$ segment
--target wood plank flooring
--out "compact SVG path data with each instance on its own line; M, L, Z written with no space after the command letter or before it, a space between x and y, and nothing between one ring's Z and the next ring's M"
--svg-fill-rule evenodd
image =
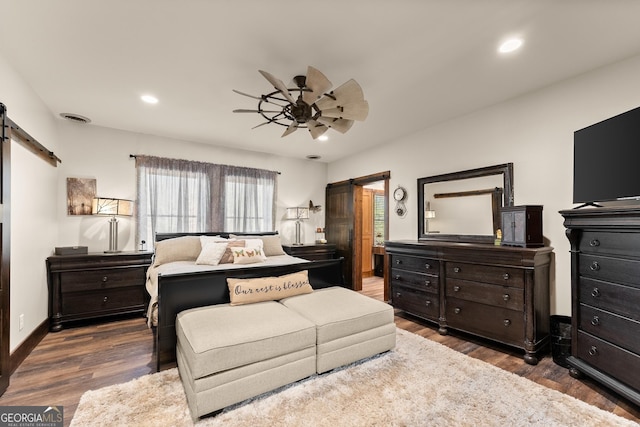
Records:
M65 426L69 425L81 397L85 391L123 382L154 372L152 355L153 349L153 337L143 318L137 317L67 329L54 333L49 333L26 359L13 375L8 389L0 399L0 406L19 405L64 405ZM569 376L568 370L555 364L550 355L545 355L536 367L525 363L520 352L460 333L452 333L444 337L437 332L437 326L419 320L400 312L396 312L396 323L398 327L440 343L460 352L484 361L548 387L570 395L605 410L640 423L640 408L629 403L589 379L577 380ZM377 299L383 300L382 279L377 277L364 278L362 293Z

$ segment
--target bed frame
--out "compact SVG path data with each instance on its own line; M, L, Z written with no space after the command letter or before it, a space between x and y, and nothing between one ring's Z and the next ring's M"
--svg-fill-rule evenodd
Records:
M286 265L257 267L163 275L158 276L158 314L157 325L154 329L154 349L157 371L167 369L175 366L176 331L175 326L175 320L178 313L187 309L230 302L229 292L226 280L228 277L239 278L251 278L281 275L300 271L308 270L309 280L312 287L316 289L332 286L345 286L342 271L342 258L329 260L311 261L305 263ZM215 235L226 237L230 234L241 235L276 235L278 232L256 233L224 233L211 232L207 233L186 233L156 234L156 242L172 238L191 235Z

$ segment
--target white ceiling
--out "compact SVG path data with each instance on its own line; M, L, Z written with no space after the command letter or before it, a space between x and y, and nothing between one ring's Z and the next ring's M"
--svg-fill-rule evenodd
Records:
M433 125L640 53L640 1L634 0L239 0L0 0L0 54L23 76L54 114L73 113L89 117L94 125L205 143L273 153L300 158L316 153L328 162L391 141ZM263 121L257 114L233 114L234 108L255 108L257 101L232 92L232 88L258 96L274 89L257 71L265 69L293 88L292 77L305 73L309 64L321 70L337 86L352 78L360 82L370 106L369 116L344 135L330 129L328 142L315 142L305 130L280 139L284 127L273 125L250 129ZM501 40L514 35L526 39L523 48L513 55L499 55L496 50ZM138 97L149 92L161 100L155 107L142 103Z

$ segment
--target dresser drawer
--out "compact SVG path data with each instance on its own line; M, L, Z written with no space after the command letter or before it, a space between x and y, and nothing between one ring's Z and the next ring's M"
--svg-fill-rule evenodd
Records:
M70 293L66 295L62 303L62 308L65 315L75 315L91 313L99 316L105 312L114 311L122 312L126 308L131 308L132 311L142 309L144 305L144 293L143 288L138 286L126 288L112 289L101 291Z
M446 317L448 326L466 331L505 343L522 347L524 339L524 317L522 311L515 311L504 308L495 307L454 298L448 298L446 305Z
M437 275L439 274L439 261L434 259L401 255L392 255L391 267L406 270Z
M519 269L505 267L482 265L471 264L455 262L446 262L446 271L447 279L462 279L479 282L489 283L522 288L524 287L524 272Z
M638 247L640 247L640 233L609 232L585 230L582 234L578 247L582 253L589 253L599 255L638 256Z
M452 297L468 301L472 301L497 307L502 307L513 310L518 310L522 311L524 306L524 294L522 289L497 285L481 283L455 279L448 279L446 283L446 298Z
M145 267L127 267L125 268L115 268L64 272L60 274L60 288L62 293L101 289L105 289L134 286L145 282Z
M606 281L626 284L640 287L640 261L610 257L582 254L579 263L579 270L580 276L592 278Z
M636 389L640 389L640 355L636 354L598 338L583 331L579 331L578 336L577 357L581 359L599 370Z
M392 305L396 308L417 316L437 321L439 317L439 300L438 296L422 292L418 292L402 287L392 286Z
M638 308L638 301L640 301L640 288L630 286L622 285L581 277L579 280L579 301L585 304L612 312L635 320L640 322L640 311Z
M582 304L579 306L579 328L596 336L633 352L640 353L640 322L635 321L612 313Z
M439 293L438 276L397 269L393 268L391 274L391 282L392 286L405 286L413 287L419 290L437 294Z

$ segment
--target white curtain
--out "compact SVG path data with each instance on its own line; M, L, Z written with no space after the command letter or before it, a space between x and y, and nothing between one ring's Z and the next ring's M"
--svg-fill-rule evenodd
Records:
M212 231L245 232L272 231L275 226L275 203L277 191L277 172L257 169L147 156L136 156L137 178L137 242L152 242L156 232L201 232Z

